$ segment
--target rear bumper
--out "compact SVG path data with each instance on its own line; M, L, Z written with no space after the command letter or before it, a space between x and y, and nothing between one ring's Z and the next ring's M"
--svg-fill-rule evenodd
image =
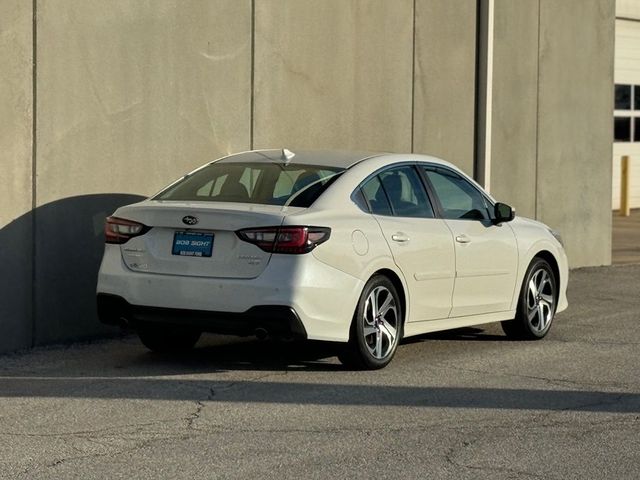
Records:
M132 305L120 296L107 294L97 294L97 306L98 316L101 322L109 325L130 326L134 328L140 324L158 323L193 327L203 331L214 333L243 336L254 335L258 329L262 329L272 336L300 339L307 339L307 334L303 324L294 310L290 307L269 305L255 306L242 313L223 312L167 308Z
M351 321L364 282L318 260L312 255L273 255L263 273L259 277L243 279L196 277L135 272L129 269L124 262L118 245L106 245L98 279L97 293L120 297L131 306L144 306L145 312L137 311L139 317L143 313L166 323L166 318L175 323L196 322L206 331L221 331L225 324L239 321L243 326L231 325L230 332L246 331L246 324L253 325L270 317L287 318L289 314L268 310L274 308L291 309L303 324L307 339L340 342L348 341ZM193 314L184 315L184 312L197 312Z

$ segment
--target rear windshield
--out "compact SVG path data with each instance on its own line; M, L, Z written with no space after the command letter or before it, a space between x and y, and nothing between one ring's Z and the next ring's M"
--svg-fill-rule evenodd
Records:
M203 201L245 203L309 207L339 175L344 169L322 166L295 164L232 162L216 162L195 172L158 194L154 199L159 200L192 201Z

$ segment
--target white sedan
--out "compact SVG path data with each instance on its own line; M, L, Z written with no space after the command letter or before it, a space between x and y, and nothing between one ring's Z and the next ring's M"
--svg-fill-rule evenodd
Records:
M548 333L556 313L567 308L568 265L560 236L542 223L514 215L512 208L491 198L480 186L453 165L434 157L411 154L371 154L336 152L291 152L285 149L245 152L225 157L193 171L148 200L118 209L105 223L106 247L98 278L97 300L100 321L109 324L127 324L136 329L143 343L153 351L185 350L194 346L203 331L226 334L299 338L343 343L339 358L353 368L382 368L392 360L400 339L430 332L500 321L507 337L538 340Z

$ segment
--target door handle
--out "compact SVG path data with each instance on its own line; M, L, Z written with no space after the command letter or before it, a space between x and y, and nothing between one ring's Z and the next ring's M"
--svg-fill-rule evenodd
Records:
M456 242L463 244L467 244L471 242L471 239L466 235L462 234L455 237Z
M391 237L392 240L399 243L405 243L409 241L409 237L405 234L401 232L400 232L393 234Z

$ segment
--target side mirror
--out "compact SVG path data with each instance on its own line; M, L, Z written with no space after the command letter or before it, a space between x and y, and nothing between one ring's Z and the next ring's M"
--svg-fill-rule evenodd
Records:
M497 224L510 221L514 219L515 215L515 210L510 206L506 204L498 202L494 207L494 216L493 223Z

